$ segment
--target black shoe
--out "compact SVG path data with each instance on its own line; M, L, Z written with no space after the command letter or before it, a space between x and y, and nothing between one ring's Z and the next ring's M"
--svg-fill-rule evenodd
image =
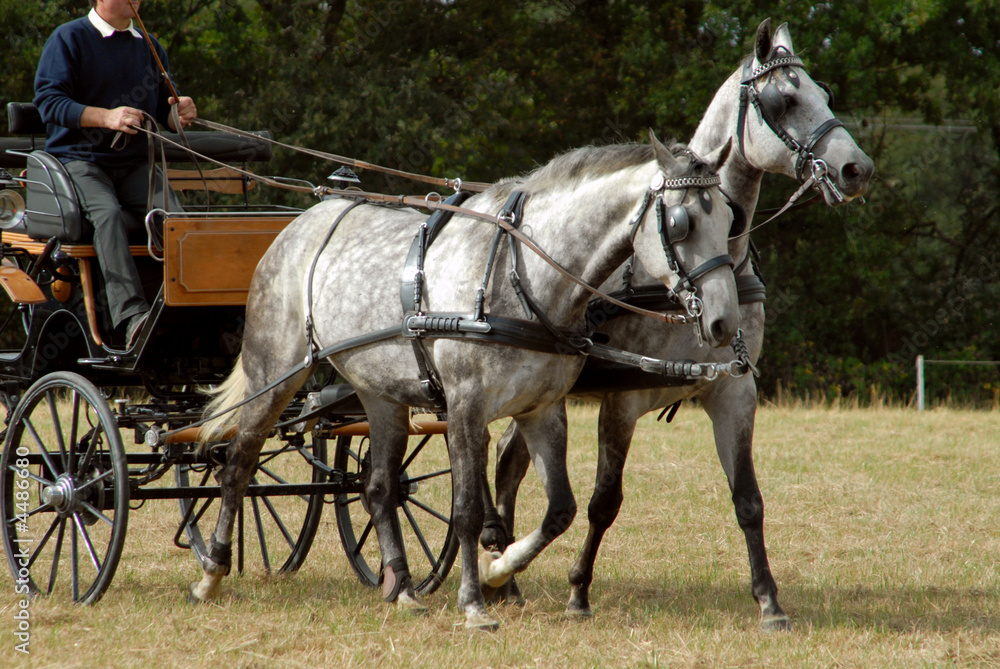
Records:
M135 345L148 317L149 311L133 316L129 321L126 330L126 350L130 350Z

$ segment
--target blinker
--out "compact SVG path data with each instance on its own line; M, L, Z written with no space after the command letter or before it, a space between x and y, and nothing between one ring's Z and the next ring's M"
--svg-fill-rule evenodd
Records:
M713 206L710 193L707 189L700 189L699 192L699 200L701 204L702 208L706 214L711 214Z
M672 243L683 241L689 233L690 229L690 219L686 208L681 205L672 205L667 212L667 233L669 241Z
M758 93L761 108L765 115L773 121L780 119L784 114L786 110L786 103L783 95L774 83L770 82Z

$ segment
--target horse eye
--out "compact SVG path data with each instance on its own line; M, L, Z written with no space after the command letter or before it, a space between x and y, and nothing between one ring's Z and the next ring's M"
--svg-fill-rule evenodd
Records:
M783 97L785 104L786 110L794 107L797 103L796 98L793 96L788 94L784 94Z

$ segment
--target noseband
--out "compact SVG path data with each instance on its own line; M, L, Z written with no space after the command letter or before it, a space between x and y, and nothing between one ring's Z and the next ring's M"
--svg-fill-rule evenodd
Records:
M706 215L712 212L712 201L707 189L721 185L721 178L715 174L703 177L684 177L667 179L661 171L654 177L636 215L631 221L633 241L651 203L655 202L658 231L669 269L678 277L677 283L667 290L670 297L684 303L689 318L700 319L705 307L693 282L719 267L726 266L732 267L736 264L730 255L724 254L708 260L690 271L685 270L678 257L674 245L686 239L692 228L692 219L687 209L682 204L688 188L699 188L698 200ZM685 194L680 203L668 207L664 201L666 190L684 190Z
M764 121L784 144L797 155L796 166L796 177L801 183L811 176L818 184L824 184L839 202L845 198L829 176L829 169L825 162L813 153L816 144L828 133L837 127L843 127L843 123L835 117L828 119L812 131L804 144L799 142L779 123L786 110L786 101L771 77L759 92L754 84L756 80L775 70L795 66L804 67L802 60L778 46L771 53L767 61L752 69L752 58L744 64L740 87L740 102L737 132L739 152L744 156L744 131L750 103L757 109ZM786 75L794 87L799 87L799 79L793 70L787 68ZM829 94L832 105L832 93L826 84L815 82ZM779 48L785 55L779 56Z

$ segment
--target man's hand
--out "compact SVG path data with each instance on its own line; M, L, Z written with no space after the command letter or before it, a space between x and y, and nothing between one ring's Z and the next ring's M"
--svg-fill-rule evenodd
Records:
M123 106L112 109L107 109L96 107L85 107L81 120L81 127L99 127L131 134L137 134L136 127L142 126L143 112L135 108Z
M182 127L186 127L193 119L197 117L197 109L195 103L191 97L185 96L181 96L179 100L171 96L168 100L169 105L176 105L176 111ZM178 130L174 125L174 120L171 115L170 124L173 130Z

